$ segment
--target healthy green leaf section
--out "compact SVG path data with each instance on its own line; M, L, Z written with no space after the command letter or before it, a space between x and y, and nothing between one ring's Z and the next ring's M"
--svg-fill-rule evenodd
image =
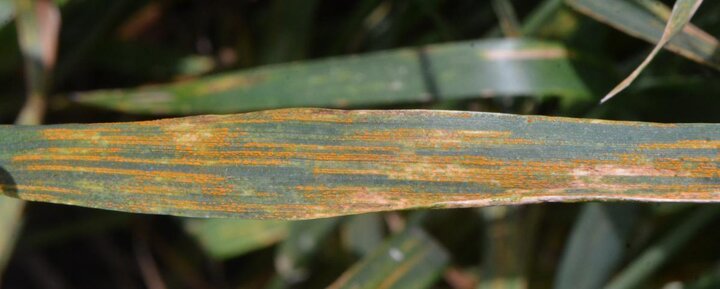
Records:
M675 4L667 24L660 39L651 52L645 59L627 78L622 81L605 96L600 102L605 102L623 90L632 83L659 52L670 40L672 38L681 31L690 20L702 3L702 0L676 0Z
M429 101L501 96L542 96L551 95L567 97L591 98L602 77L581 77L579 71L601 74L604 70L576 58L573 52L557 43L536 40L508 39L453 43L414 49L405 49L313 61L274 65L211 76L190 81L130 89L103 90L78 93L74 98L78 103L126 112L150 114L186 114L225 113L285 107L364 107L395 104L422 103Z
M203 116L143 122L38 126L0 126L0 166L9 177L2 180L2 193L27 200L68 204L132 212L188 216L275 219L308 219L370 212L417 208L474 207L556 201L625 200L647 201L720 202L720 124L667 124L626 122L469 112L412 110L354 111L315 109L285 109L223 116Z
M184 222L185 228L211 256L217 259L227 259L245 254L246 253L273 245L287 237L290 225L287 221L265 220L214 219L203 220L197 219L191 219Z
M430 288L438 279L449 260L448 253L420 228L411 228L392 238L382 246L378 247L373 253L356 264L347 271L328 288L332 289L351 288L355 289L372 288L406 288L411 289Z
M677 31L675 37L670 38L665 46L667 49L694 61L719 69L720 65L720 59L717 55L717 51L720 46L717 39L689 23L683 30L680 24L689 21L691 9L676 10L677 17L670 23L660 15L655 15L659 9L649 10L638 4L623 0L606 0L602 1L588 0L566 0L566 3L578 11L630 35L655 44L659 43L663 39L665 23L671 24L669 28ZM677 5L697 4L702 1L678 1Z

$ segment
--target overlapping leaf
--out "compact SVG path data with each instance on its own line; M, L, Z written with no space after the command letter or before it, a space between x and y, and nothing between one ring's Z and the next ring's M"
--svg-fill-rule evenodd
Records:
M437 45L421 49L406 49L310 62L277 65L211 76L193 81L123 90L110 90L79 93L73 98L79 103L133 113L172 114L226 113L283 107L361 107L483 97L506 96L557 96L589 98L608 81L605 70L579 58L571 51L556 43L533 40L488 40Z

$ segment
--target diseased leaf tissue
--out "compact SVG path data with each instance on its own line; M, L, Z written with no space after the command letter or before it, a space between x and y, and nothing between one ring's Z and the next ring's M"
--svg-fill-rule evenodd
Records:
M189 216L289 219L306 219L378 211L428 207L464 207L557 201L614 200L720 202L720 124L660 124L446 111L349 111L314 109L286 109L224 116L200 116L147 122L23 127L0 126L0 165L8 177L2 177L4 194L28 200L69 204L124 211Z

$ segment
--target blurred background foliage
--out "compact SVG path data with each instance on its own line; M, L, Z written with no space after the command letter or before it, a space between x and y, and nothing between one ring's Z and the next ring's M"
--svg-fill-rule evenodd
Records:
M127 121L206 113L227 113L295 106L386 109L395 108L467 110L664 122L720 122L720 51L714 35L720 35L720 1L706 1L687 29L662 52L630 88L604 105L597 105L599 98L640 63L659 38L673 2L649 0L574 0L514 1L434 0L280 1L107 0L16 1L0 0L0 121L26 123L17 119L26 96L40 95L47 105L34 107L46 123ZM720 288L720 207L712 205L611 203L601 204L556 204L470 209L394 212L305 221L208 220L129 214L39 203L23 204L0 201L0 267L2 288L526 288ZM56 8L62 21L46 21Z

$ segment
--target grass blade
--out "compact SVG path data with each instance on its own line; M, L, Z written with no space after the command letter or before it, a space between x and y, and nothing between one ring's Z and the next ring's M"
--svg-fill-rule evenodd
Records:
M565 249L555 281L554 288L559 289L588 289L601 288L609 279L623 260L626 245L638 220L639 208L633 204L602 204L593 203L584 206Z
M448 253L421 229L411 228L392 238L385 244L344 273L341 277L327 288L331 289L352 288L404 288L430 288L440 276L449 260Z
M22 222L21 214L24 207L24 203L23 201L6 197L0 195L0 215L3 219L0 219L0 231L4 233L0 237L0 280L2 280L2 274L6 265L12 254ZM1 182L5 182L4 178Z
M514 9L510 0L492 0L492 6L498 18L500 23L500 27L505 37L518 37L522 36L521 28Z
M289 236L280 246L276 255L275 262L275 266L279 275L286 283L291 284L302 281L307 278L309 273L308 268L317 253L324 247L323 244L338 225L341 219L339 218L327 218L325 219L311 220L291 223Z
M287 221L257 220L215 219L204 220L194 219L184 221L185 228L211 256L217 259L229 259L259 249L270 246L286 238L287 237L290 225Z
M707 224L712 221L720 214L720 207L713 205L708 205L699 208L690 216L655 244L652 245L613 279L611 283L607 285L606 289L623 289L636 288L667 261L681 248Z
M384 236L383 220L381 214L374 213L376 214L365 214L352 216L344 223L342 232L343 242L349 251L360 257L365 256L373 251L378 246L382 243Z
M627 78L622 81L605 96L601 101L602 103L608 100L623 90L632 83L659 52L670 40L674 36L681 31L690 20L702 3L702 0L676 0L675 6L673 8L672 13L660 39L651 52L645 59Z
M539 207L507 207L499 206L486 208L481 211L485 221L485 232L484 249L481 271L480 283L477 289L491 289L495 288L518 289L529 288L529 276L528 268L531 263L534 242L537 230L537 225L541 212Z
M600 77L603 68L583 69L595 66L575 57L575 53L556 43L533 40L509 39L454 43L430 46L423 50L406 49L324 60L270 66L212 76L192 81L127 90L106 90L78 93L75 98L78 103L133 113L160 114L184 114L223 113L285 107L361 107L471 98L503 96L543 96L550 95L589 98L596 94L591 89L599 87L595 83L608 77ZM598 77L581 73L596 73Z
M578 11L628 34L654 44L660 41L666 21L654 14L655 10L649 11L629 1L617 0L596 1L592 0L565 0L569 5ZM717 39L689 24L684 30L680 32L667 43L666 48L691 60L720 69L720 62L716 55L719 44Z
M306 219L398 209L437 207L465 207L557 201L620 200L719 202L720 177L718 173L719 124L659 124L448 111L346 111L315 109L287 109L234 115L189 117L146 122L41 126L0 126L0 165L13 180L3 180L3 194L24 199L134 212L190 216L292 219Z

